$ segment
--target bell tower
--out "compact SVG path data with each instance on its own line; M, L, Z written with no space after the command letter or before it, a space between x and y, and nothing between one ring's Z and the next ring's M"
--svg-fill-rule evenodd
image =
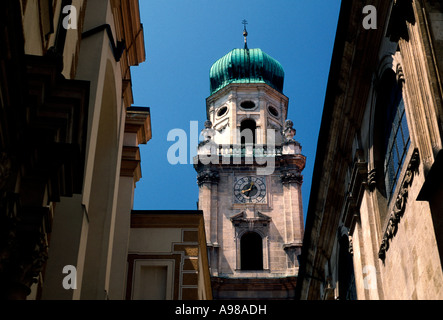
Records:
M247 34L245 21L245 46L241 49L234 49L215 62L210 70L210 95L206 100L207 120L201 134L203 138L198 147L198 154L194 160L199 190L199 208L204 214L210 268L214 299L285 299L293 297L298 271L298 256L301 252L304 226L301 187L304 178L301 173L305 166L306 159L301 153L301 144L294 139L295 133L292 121L287 120L288 99L283 93L284 71L280 63L260 49L249 49L247 45Z

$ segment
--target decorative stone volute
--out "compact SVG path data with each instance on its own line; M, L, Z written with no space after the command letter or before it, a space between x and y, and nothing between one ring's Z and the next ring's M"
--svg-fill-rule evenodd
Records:
M206 169L204 170L199 172L197 176L197 182L199 186L203 185L205 183L212 183L216 184L219 182L220 178L218 171L214 170Z

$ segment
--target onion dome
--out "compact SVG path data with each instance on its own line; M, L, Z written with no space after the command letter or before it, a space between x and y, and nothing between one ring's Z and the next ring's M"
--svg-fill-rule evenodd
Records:
M280 63L260 49L248 49L246 45L244 49L234 49L214 63L210 70L210 91L211 95L223 88L232 83L265 83L281 93L283 93L284 71Z

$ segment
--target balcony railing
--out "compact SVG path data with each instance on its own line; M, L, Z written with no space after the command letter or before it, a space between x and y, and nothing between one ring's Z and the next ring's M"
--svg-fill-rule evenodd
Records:
M217 144L213 142L207 142L205 143L200 143L198 150L198 155L213 155L235 157L272 157L284 155L289 154L301 154L301 146L297 143L292 144L274 145L276 146L270 145L244 144Z

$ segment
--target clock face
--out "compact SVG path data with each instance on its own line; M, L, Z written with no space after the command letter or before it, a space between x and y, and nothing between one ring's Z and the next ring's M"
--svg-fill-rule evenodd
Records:
M246 176L248 177L236 177L234 185L234 195L235 203L266 203L266 190L265 177Z

